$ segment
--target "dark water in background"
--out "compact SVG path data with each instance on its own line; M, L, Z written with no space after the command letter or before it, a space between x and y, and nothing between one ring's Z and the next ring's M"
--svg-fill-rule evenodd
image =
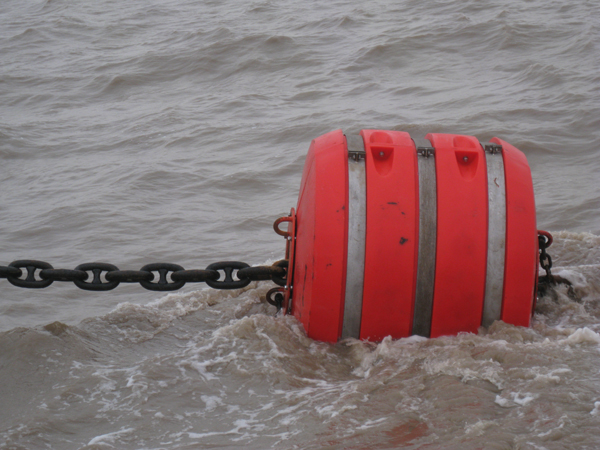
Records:
M0 280L0 447L10 449L385 448L600 449L600 49L600 7L595 1L463 1L335 2L249 1L8 1L0 3L0 237L2 244L1 264L24 258L42 259L65 269L96 259L134 270L149 262L167 261L198 269L218 260L239 259L256 265L282 258L283 242L271 229L272 222L295 205L305 153L312 138L337 128L355 134L362 128L402 129L418 137L430 132L471 134L483 141L497 135L524 151L532 167L540 227L555 232L555 272L574 281L578 302L562 291L541 299L530 330L497 323L479 334L429 340L409 339L374 344L352 341L330 345L307 340L294 318L276 316L263 299L269 284L254 283L242 291L216 292L188 285L182 292L165 296L127 285L105 294L81 291L64 282L40 291L18 289Z

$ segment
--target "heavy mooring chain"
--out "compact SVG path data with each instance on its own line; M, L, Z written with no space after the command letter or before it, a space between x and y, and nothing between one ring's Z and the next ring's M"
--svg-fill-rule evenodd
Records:
M545 231L538 230L539 249L540 253L539 261L541 266L545 271L548 278L551 278L552 259L550 255L545 251L552 244L553 240L551 234Z
M582 300L577 295L573 286L570 281L560 276L554 275L551 272L552 264L552 257L545 251L553 242L553 237L549 232L538 230L539 248L540 255L539 260L540 265L545 271L547 275L539 276L538 290L538 294L540 297L546 295L549 291L554 289L559 285L565 285L567 289L567 295L574 300L578 301Z
M283 259L270 266L259 266L251 267L244 262L226 261L210 264L205 270L185 270L182 266L166 263L155 263L146 265L139 270L121 270L115 265L95 262L78 265L74 270L64 269L54 269L52 265L46 262L33 260L17 260L6 266L0 266L0 278L5 278L12 284L19 287L35 289L48 287L55 281L72 282L81 289L92 291L106 291L114 289L121 283L138 283L146 289L154 291L172 291L180 289L187 283L205 282L214 289L237 289L245 287L252 281L270 280L281 286L286 285L288 261Z

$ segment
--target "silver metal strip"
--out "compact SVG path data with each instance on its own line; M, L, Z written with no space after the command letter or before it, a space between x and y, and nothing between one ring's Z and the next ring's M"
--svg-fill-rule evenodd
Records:
M482 325L487 328L496 320L501 318L503 294L506 237L506 195L503 157L500 145L494 144L481 144L484 146L487 170L489 207L488 205L488 239L486 284L482 320Z
M412 334L426 337L430 336L434 288L436 253L437 221L437 199L436 184L435 151L430 142L425 139L414 139L418 155L419 197L419 242L417 272L417 281Z
M364 152L364 143L361 136L347 136L349 156L348 167L349 172L348 231L348 244L345 300L342 333L342 338L359 338L361 321L364 277L365 246L366 234L366 178Z

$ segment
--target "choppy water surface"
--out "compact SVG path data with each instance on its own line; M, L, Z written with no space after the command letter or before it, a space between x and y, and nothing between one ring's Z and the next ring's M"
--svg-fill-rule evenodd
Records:
M256 282L241 291L213 291L192 285L168 297L128 285L107 293L89 293L62 282L40 291L18 289L0 280L0 447L10 449L372 448L600 449L600 124L600 7L593 1L389 2L193 1L6 1L0 4L0 206L1 266L17 259L42 259L64 269L97 259L135 270L149 262L170 261L191 269L231 258L257 265L283 257L283 242L271 229L272 222L295 205L305 153L312 138L337 128L355 134L362 128L402 129L418 137L430 132L467 133L484 140L497 136L524 150L532 167L540 227L554 232L554 272L574 282L574 295L561 288L539 299L531 329L497 323L480 333L426 340L413 338L376 344L351 340L332 345L309 340L293 317L276 317L263 298L270 285Z

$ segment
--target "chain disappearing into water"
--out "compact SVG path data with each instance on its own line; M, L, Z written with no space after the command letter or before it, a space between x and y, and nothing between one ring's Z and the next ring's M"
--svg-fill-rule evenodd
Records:
M12 284L19 287L35 289L48 287L55 281L72 282L81 289L92 291L108 291L114 289L121 283L138 283L146 289L154 291L172 291L180 289L187 283L205 282L214 289L237 289L245 287L252 281L270 280L280 286L286 286L288 261L283 259L270 266L260 266L250 267L247 263L235 261L224 261L211 264L204 270L185 270L181 265L166 263L155 263L146 265L139 270L121 270L115 265L97 262L81 264L73 270L65 269L56 269L47 262L32 260L17 260L6 266L0 266L0 278L5 278Z
M545 251L552 244L553 240L551 234L545 231L538 230L539 249L540 253L539 261L541 266L545 271L548 278L552 278L551 270L552 266L552 259L550 255Z
M546 273L544 276L539 276L538 281L538 296L542 297L554 289L559 285L565 285L567 289L567 295L572 299L576 301L581 301L581 297L578 296L571 282L563 277L551 274L552 263L552 257L545 251L553 242L553 237L549 232L538 230L539 248L540 255L539 258L539 264Z

